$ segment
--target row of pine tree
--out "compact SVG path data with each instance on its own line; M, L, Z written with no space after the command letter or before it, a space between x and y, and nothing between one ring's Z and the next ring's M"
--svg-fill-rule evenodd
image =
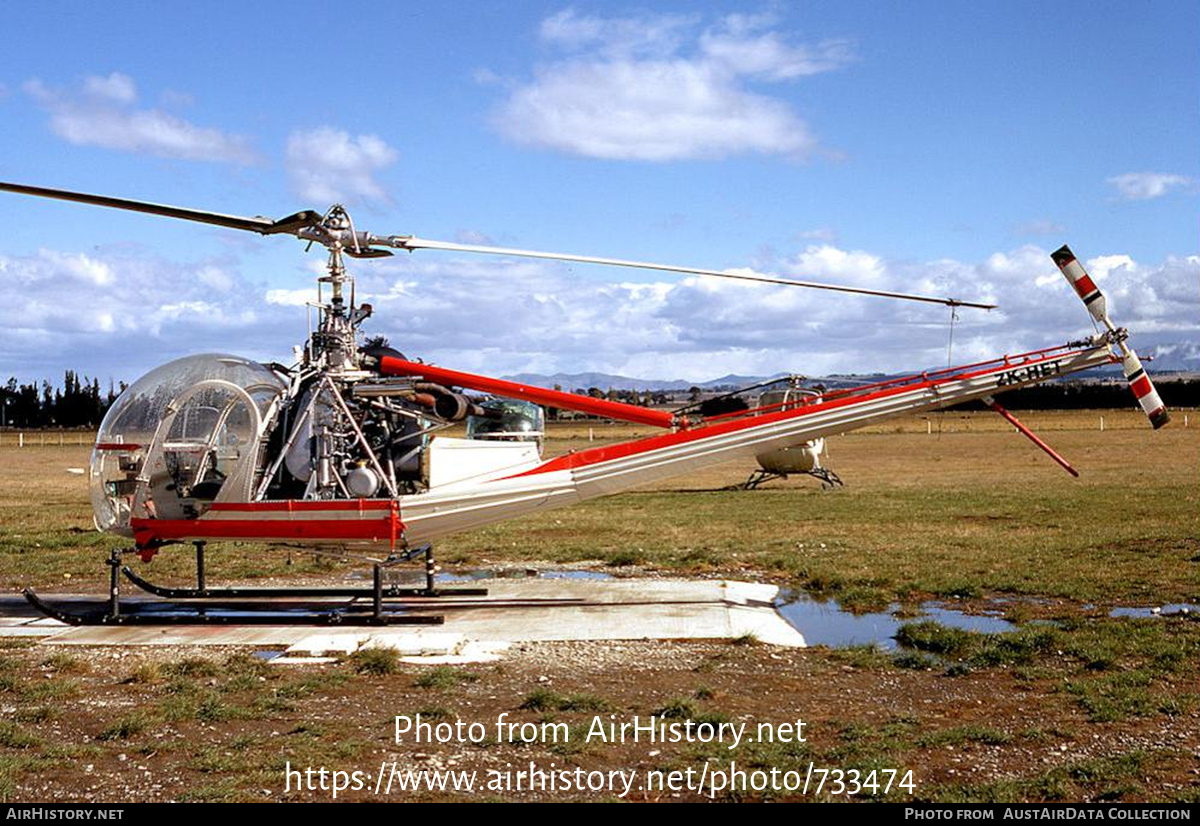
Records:
M0 388L0 424L12 428L78 428L98 426L109 407L126 386L123 382L115 386L110 379L107 389L102 392L99 379L82 376L73 370L66 370L62 387L55 387L48 381L19 384L16 378L10 377L5 385Z

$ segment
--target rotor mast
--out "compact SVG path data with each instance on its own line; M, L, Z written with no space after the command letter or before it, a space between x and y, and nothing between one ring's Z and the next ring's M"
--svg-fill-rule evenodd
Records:
M353 371L359 368L358 348L355 334L359 324L372 314L370 305L355 306L353 284L353 278L344 266L344 238L355 239L352 221L342 205L338 204L332 207L322 220L320 228L325 231L321 240L329 252L325 275L318 277L318 284L329 284L331 293L329 304L319 301L317 305L321 315L317 330L312 333L307 351L313 367L323 367L335 372ZM350 301L346 301L345 286L348 282L350 286Z

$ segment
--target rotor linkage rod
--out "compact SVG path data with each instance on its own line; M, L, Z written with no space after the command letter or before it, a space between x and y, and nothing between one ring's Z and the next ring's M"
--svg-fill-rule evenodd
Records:
M538 387L409 361L390 356L384 356L379 359L379 371L386 375L420 376L435 382L493 394L504 397L529 401L539 404L625 421L670 429L678 422L672 412L654 410L634 405Z

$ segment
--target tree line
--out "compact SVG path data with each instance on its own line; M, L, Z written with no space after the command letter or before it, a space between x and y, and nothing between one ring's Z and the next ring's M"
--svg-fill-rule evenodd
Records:
M998 395L998 401L1007 408L1018 410L1102 409L1131 409L1136 403L1127 383L1121 379L1109 382L1050 382L1025 387ZM1156 380L1155 385L1164 403L1169 408L1196 408L1200 402L1200 382L1194 379ZM957 405L951 409L968 410L987 409L981 401L973 401Z
M102 391L100 381L67 369L61 388L46 381L21 384L12 376L0 390L0 424L13 428L78 428L98 426L108 409L127 385L123 382L115 384L110 380L106 389ZM1041 409L1124 408L1131 404L1128 386L1122 381L1098 383L1053 382L1020 389L1003 395L1005 405L1014 409L1034 410ZM1185 379L1158 382L1159 392L1168 407L1197 407L1200 403L1200 380ZM606 392L594 387L574 389L577 394L641 405L663 405L670 402L670 395L660 392L610 389ZM956 405L956 409L983 409L981 401ZM697 397L699 388L693 388L692 397Z
M106 390L102 390L98 379L82 376L74 370L66 370L62 386L56 387L46 380L21 384L12 376L0 390L0 424L17 428L77 428L98 426L110 406L126 387L124 381L115 386L110 379Z

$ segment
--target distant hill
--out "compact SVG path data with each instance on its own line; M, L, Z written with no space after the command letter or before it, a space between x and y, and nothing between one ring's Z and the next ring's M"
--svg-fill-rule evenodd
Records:
M776 379L787 377L788 373L779 373L768 376L757 376L730 374L702 382L694 382L682 380L645 379L597 372L573 373L558 373L551 375L524 373L501 377L507 380L551 389L556 385L569 392L579 388L586 390L593 387L602 390L671 392L686 391L695 386L707 390L744 387ZM810 377L808 384L821 384L828 388L844 388L876 383L899 377L904 374L871 373L867 374L838 374ZM1120 367L1110 366L1086 371L1067 377L1059 381L1087 381L1121 379ZM1173 364L1159 362L1159 370L1147 363L1148 371L1160 381L1195 379L1198 375L1192 371L1173 369Z

